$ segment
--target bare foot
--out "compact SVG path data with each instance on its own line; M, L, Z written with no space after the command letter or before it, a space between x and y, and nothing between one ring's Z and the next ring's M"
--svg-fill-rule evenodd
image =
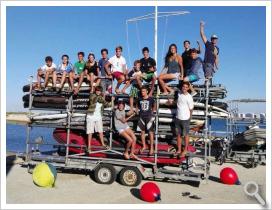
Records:
M184 157L185 157L187 153L187 151L185 150L180 154L182 159Z
M137 160L138 158L136 155L131 153L130 156L130 158L135 159Z
M128 159L129 161L130 157L128 153L124 153L124 157L127 161Z
M140 150L140 154L141 154L146 150L146 146L143 146Z
M149 152L150 157L151 156L154 155L154 150L152 148Z
M115 90L116 94L120 94L121 92L117 87Z

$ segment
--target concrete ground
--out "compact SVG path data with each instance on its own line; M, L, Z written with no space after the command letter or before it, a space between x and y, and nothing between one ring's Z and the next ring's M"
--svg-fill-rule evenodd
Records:
M95 204L106 204L110 203L115 204L137 204L146 203L139 198L139 190L140 186L133 188L123 186L116 182L110 185L103 185L95 183L87 174L65 173L58 173L55 188L40 188L33 184L32 175L27 172L27 169L21 166L22 160L16 158L14 154L8 154L7 159L6 192L7 204ZM174 183L168 182L156 182L160 188L162 200L158 203L171 204L249 204L258 203L255 199L247 196L243 191L243 185L248 181L255 181L260 186L260 195L265 198L266 185L265 175L266 167L261 165L250 169L236 163L227 163L222 166L211 163L210 177L207 183L203 182L198 186L191 183L178 182ZM242 185L235 185L231 186L222 184L218 179L221 169L227 166L234 168L238 175ZM193 195L196 195L202 199L195 199L182 196L182 192L189 192ZM146 180L141 183L146 182Z

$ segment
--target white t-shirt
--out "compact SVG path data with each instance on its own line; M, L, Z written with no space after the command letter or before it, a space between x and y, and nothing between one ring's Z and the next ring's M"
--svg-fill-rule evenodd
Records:
M102 103L97 102L96 105L95 110L93 114L93 119L96 120L100 120L102 118L101 111Z
M178 94L177 109L176 118L180 120L189 120L190 116L190 109L191 111L194 107L193 99L191 95L188 92L186 95L182 93L180 93Z
M112 57L109 60L109 61L111 65L111 72L119 72L124 73L124 70L127 69L127 66L125 58L122 56L119 57L119 59L116 55Z
M45 71L51 69L55 69L56 71L57 67L56 64L52 63L52 65L50 67L46 65L46 64L41 67L40 69L43 71Z

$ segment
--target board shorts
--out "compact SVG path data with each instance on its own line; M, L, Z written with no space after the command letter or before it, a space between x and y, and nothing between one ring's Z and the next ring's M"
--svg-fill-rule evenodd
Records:
M103 133L103 125L102 118L100 119L94 119L93 115L89 114L87 114L86 121L86 133L88 134L92 134L96 132L101 133Z
M107 79L102 79L100 83L101 87L102 86L104 94L107 90L108 93L112 93L112 81Z
M136 86L132 85L131 87L129 96L134 98L138 98L139 96L139 90Z
M114 80L114 78L118 80L121 76L123 76L125 75L121 72L115 71L117 72L113 72L112 74L113 78Z
M197 76L198 75L192 74L189 75L184 78L188 79L186 80L190 82L195 82L199 80Z
M149 82L153 79L154 75L154 72L147 72L149 73L145 73L143 77L142 77L144 81Z
M116 129L118 132L120 134L131 127L127 126L123 128L120 128Z
M175 121L175 125L176 135L187 136L189 134L190 126L190 119L186 120L181 120L176 118Z
M151 117L145 118L140 117L138 123L138 125L137 125L141 131L150 132L154 132L154 130L155 124L154 126L155 117L153 116L149 116Z
M205 78L209 78L213 77L214 72L215 74L215 69L213 64L209 63L204 63L203 66L204 74Z

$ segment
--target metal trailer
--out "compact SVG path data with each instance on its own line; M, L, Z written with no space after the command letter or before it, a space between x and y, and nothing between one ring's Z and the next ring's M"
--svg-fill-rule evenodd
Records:
M263 103L267 101L264 99L240 99L238 100L234 100L228 101L229 107L230 116L227 120L227 131L228 137L221 140L220 145L221 143L221 149L220 153L216 159L222 165L227 160L234 161L239 163L244 164L248 167L253 168L260 164L266 164L266 151L265 147L259 147L253 146L249 148L237 148L233 143L234 137L239 131L238 127L242 125L243 126L252 125L256 123L256 121L251 119L251 120L241 123L238 118L239 104L242 103Z
M56 110L48 109L52 111L68 112L68 125L61 127L67 129L67 139L66 144L46 144L49 145L65 148L65 155L61 156L54 154L44 154L30 149L30 145L34 145L37 149L44 142L39 140L31 141L30 138L31 127L37 126L29 123L27 127L26 150L25 154L23 155L25 159L24 165L28 167L28 171L31 172L33 167L34 166L41 162L49 162L57 168L63 170L68 169L79 170L83 170L88 173L92 172L95 181L102 184L110 184L116 180L117 174L121 183L128 186L135 186L139 184L143 178L164 179L168 179L184 181L194 181L199 182L209 177L210 161L209 153L207 152L208 144L208 126L206 125L204 138L205 140L205 155L188 154L185 161L176 166L166 166L157 163L158 155L158 138L159 134L158 127L158 123L159 93L156 97L157 109L156 115L155 146L155 150L154 161L147 161L143 159L133 160L115 159L105 158L89 157L85 156L85 153L79 154L69 154L69 147L75 147L78 146L70 143L69 142L70 130L77 128L70 125L71 119L71 115L73 112L73 101L70 95L66 109L67 110ZM92 152L90 153L100 153L123 154L112 147L112 121L111 119L110 130L109 149L105 149ZM33 97L36 97L32 90L32 80L31 78L29 96L29 116L31 111L37 109L32 107ZM208 122L208 103L209 85L207 82L206 91L203 95L206 101L206 123ZM39 110L45 110L43 107L43 109L39 108Z

